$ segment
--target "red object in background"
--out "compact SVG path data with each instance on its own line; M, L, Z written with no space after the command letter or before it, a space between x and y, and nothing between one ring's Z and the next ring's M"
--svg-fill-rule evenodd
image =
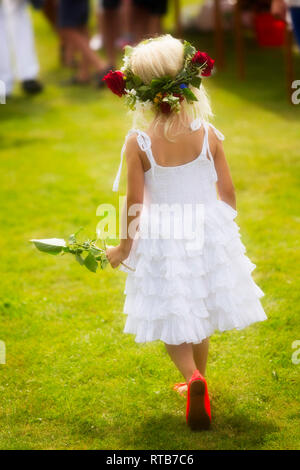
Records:
M259 45L264 47L265 46L278 47L283 45L285 40L285 33L286 25L284 21L277 19L269 13L257 13L254 20L257 39Z

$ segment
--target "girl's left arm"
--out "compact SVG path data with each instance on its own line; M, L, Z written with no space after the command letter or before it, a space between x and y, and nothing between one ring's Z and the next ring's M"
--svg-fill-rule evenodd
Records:
M121 224L121 243L115 247L107 248L106 253L107 257L112 267L115 268L129 256L136 230L133 228L138 226L138 222L142 208L144 193L144 171L141 159L139 153L139 149L136 138L134 135L127 139L126 150L127 172L127 191L126 202L123 208ZM130 207L133 215L130 215Z
M226 159L222 143L221 141L217 140L216 149L214 155L214 162L218 178L217 185L218 192L221 200L225 202L230 205L234 209L236 209L236 199L234 186L232 180L228 163Z

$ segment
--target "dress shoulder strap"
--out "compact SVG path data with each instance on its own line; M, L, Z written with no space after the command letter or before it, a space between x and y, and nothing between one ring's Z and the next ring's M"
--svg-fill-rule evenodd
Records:
M214 132L218 139L223 141L225 138L223 134L212 124L208 122L201 120L201 118L197 118L191 122L190 125L191 130L194 131L198 130L203 126L204 126L204 130L207 126L210 127L214 130Z
M211 127L213 130L217 138L222 141L225 139L224 135L210 123L208 122L203 122L204 132L204 137L202 151L201 153L202 157L207 158L210 160L212 169L212 173L214 181L217 182L218 178L217 179L217 174L215 169L213 156L210 149L209 142L209 128Z
M208 154L208 158L212 161L213 161L213 157L210 149L209 142L209 128L212 128L217 138L222 141L226 139L225 138L223 134L210 123L208 122L204 122L203 120L204 133L204 137L203 146L201 154L207 156Z
M131 129L127 134L123 145L121 151L121 155L119 167L114 181L112 190L115 192L118 191L124 157L127 141L128 137L134 134L137 134L137 141L140 149L146 153L149 160L151 164L151 168L154 169L155 161L152 154L151 145L151 140L149 136L144 132L138 129Z
M190 127L192 131L195 131L201 128L202 124L202 120L199 118L197 118L190 123Z

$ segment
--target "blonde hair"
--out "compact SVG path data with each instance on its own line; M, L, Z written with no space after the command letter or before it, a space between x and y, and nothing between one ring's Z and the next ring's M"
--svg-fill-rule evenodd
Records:
M133 50L130 59L130 67L135 75L139 76L145 84L149 84L153 78L157 78L169 75L174 78L181 70L184 64L184 47L181 41L168 34L140 42ZM174 141L174 137L186 132L190 127L190 123L197 118L206 121L212 116L210 104L207 94L202 84L200 88L190 87L198 100L190 104L184 99L181 104L179 113L173 112L169 114L164 114L153 107L153 105L147 106L143 103L137 103L136 109L133 113L133 127L147 127L152 122L155 131L159 127L163 127L163 133L165 138L170 141Z

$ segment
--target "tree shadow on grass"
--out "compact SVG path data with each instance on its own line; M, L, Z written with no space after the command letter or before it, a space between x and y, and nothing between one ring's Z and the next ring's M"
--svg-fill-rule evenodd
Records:
M62 73L55 74L54 70L44 75L43 82L45 86L45 90L41 94L34 96L28 96L17 90L12 97L8 99L5 105L0 106L0 121L16 121L18 126L26 122L26 120L35 121L35 127L39 121L44 119L45 115L51 111L56 112L56 103L66 106L65 107L67 113L69 105L71 113L71 105L81 105L83 108L98 101L100 105L103 98L107 105L107 99L104 95L103 88L99 89L92 85L87 86L71 85L64 85L63 83L66 79Z
M220 444L220 449L248 450L261 449L265 448L266 438L272 434L278 432L279 428L271 420L262 418L256 418L248 414L236 411L231 414L221 415L216 414L214 418L214 423L212 427L213 434Z
M44 143L48 140L44 138L39 138L35 137L35 138L28 137L20 138L7 135L2 136L4 137L1 136L1 146L1 150L7 150L11 148L16 148L20 149L21 148L38 144L43 143Z
M212 417L212 425L210 431L194 432L187 427L185 417L185 399L167 393L162 395L159 403L150 394L145 411L140 400L138 404L130 400L125 408L117 412L113 411L104 416L102 408L95 416L88 417L81 415L73 418L69 423L73 434L79 442L99 448L107 448L112 444L114 449L159 450L250 450L267 449L269 441L273 441L280 429L268 416L267 412L257 408L256 402L247 401L244 405L237 401L236 396L227 393L221 397L215 396L213 400ZM165 405L172 411L168 412Z
M32 120L33 117L36 120L43 117L46 112L50 109L50 102L43 98L42 95L31 97L24 95L16 95L8 100L6 104L1 106L0 122L11 120L16 121L21 121L21 125L26 119Z
M165 413L159 417L153 417L143 421L137 426L134 444L134 449L159 449L164 450L179 449L198 450L196 449L213 450L230 450L259 449L263 448L266 437L278 431L278 429L270 420L254 419L250 416L240 413L234 413L226 416L217 414L213 416L213 423L209 431L195 432L191 431L186 425L184 415L177 416ZM122 441L122 445L126 448L126 443Z
M94 104L99 101L99 105L101 104L101 100L104 99L107 103L107 98L103 94L103 88L97 88L91 85L84 86L76 85L74 86L61 86L61 93L64 95L65 99L71 103L78 104L85 106L89 104Z
M44 80L47 85L55 87L59 91L59 95L65 97L63 98L68 102L76 104L85 104L94 103L102 98L103 90L106 90L106 86L99 88L96 86L95 81L91 81L91 83L86 85L72 85L67 83L70 79L72 75L72 72L65 69L55 67L47 71L44 75Z

